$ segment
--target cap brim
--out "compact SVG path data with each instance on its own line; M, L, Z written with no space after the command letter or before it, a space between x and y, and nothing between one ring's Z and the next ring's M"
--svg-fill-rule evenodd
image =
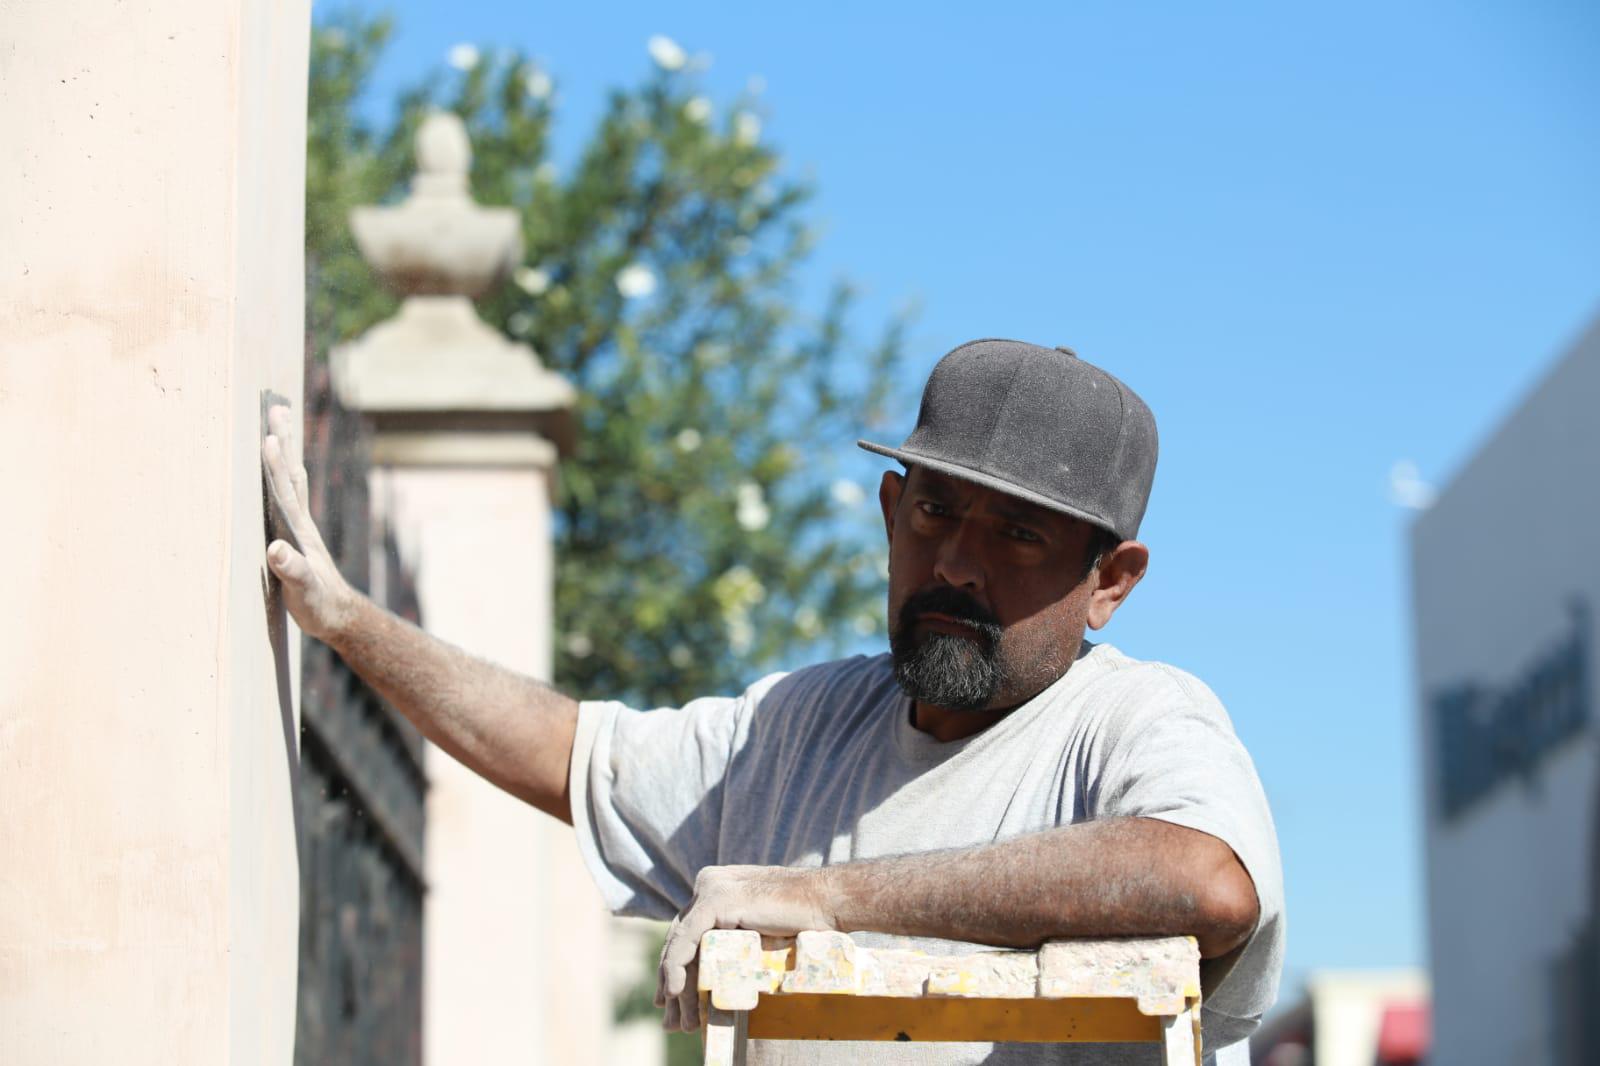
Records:
M1104 529L1119 537L1127 538L1103 517L1020 486L1004 478L945 460L927 456L902 448L894 448L859 439L856 444L862 449L894 459L904 464L923 466L1076 518Z

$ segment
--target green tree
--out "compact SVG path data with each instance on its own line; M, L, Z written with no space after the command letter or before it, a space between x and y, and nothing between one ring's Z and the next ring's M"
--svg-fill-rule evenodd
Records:
M514 280L479 305L487 321L526 343L579 389L576 451L562 463L556 522L557 683L577 693L666 703L741 687L774 662L846 645L882 625L882 544L859 486L836 481L852 441L898 406L896 375L904 322L895 320L871 344L853 344L846 327L853 296L842 284L810 315L795 307L795 271L813 243L802 211L811 190L786 173L779 153L760 137L756 102L748 97L718 111L669 49L639 85L612 92L602 115L563 174L549 156L555 97L551 77L526 56L493 52L459 72L436 72L402 95L388 120L372 121L365 91L391 28L387 20L345 16L317 27L312 40L307 207L308 347L320 355L391 313L396 305L357 254L346 222L351 206L397 199L410 176L412 134L428 107L442 107L462 115L474 143L473 190L480 203L514 206L522 216L526 257Z

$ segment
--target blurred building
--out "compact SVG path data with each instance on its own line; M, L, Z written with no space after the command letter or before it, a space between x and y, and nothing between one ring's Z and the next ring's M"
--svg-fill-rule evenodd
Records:
M1600 332L1598 320L1502 423L1414 525L1411 535L1420 746L1424 771L1428 933L1434 993L1435 1061L1460 1066L1517 1063L1567 1065L1600 1063L1600 960L1595 929L1600 906L1600 789L1593 718L1597 700L1595 608L1600 599Z
M1423 972L1415 970L1386 971L1324 971L1312 973L1301 1000L1275 1012L1251 1038L1251 1057L1256 1066L1411 1066L1428 1061L1430 1018L1428 982Z

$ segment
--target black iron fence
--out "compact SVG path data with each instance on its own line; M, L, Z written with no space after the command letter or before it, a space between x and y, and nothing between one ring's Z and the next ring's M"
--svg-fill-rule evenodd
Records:
M418 1066L421 1060L424 804L423 741L412 726L394 712L325 645L306 640L302 668L301 772L297 799L301 827L301 905L296 1066ZM374 541L368 515L366 444L359 417L337 406L323 366L307 366L305 454L311 480L312 510L341 570L358 588L368 588ZM414 588L385 532L377 530L389 606L415 621L418 615Z

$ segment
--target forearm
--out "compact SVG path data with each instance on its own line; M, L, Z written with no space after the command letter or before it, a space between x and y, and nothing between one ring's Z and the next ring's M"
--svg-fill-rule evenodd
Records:
M417 726L425 737L472 770L509 793L566 822L571 823L568 774L577 718L577 702L544 684L472 656L380 608L365 597L356 597L343 624L324 638L368 685Z
M1153 819L1125 818L1087 822L980 847L845 864L816 871L838 928L1030 948L1055 936L1194 935L1205 958L1224 954L1243 942L1255 926L1258 905L1252 882L1229 848L1213 836Z
M812 868L753 866L706 867L697 876L693 898L670 929L658 976L657 1004L666 1007L666 1028L696 1028L700 1017L691 967L702 936L709 928L748 929L780 936L816 929L858 930L1028 948L1058 937L1195 936L1203 958L1221 956L1241 944L1255 928L1260 908L1252 881L1230 848L1214 836L1154 819L1120 818L1086 822L979 847Z

